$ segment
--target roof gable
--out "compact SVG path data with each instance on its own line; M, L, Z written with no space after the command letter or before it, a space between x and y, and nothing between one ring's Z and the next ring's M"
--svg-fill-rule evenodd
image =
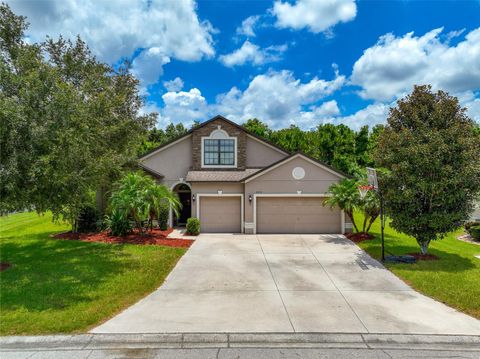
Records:
M319 168L338 178L344 178L348 176L326 164L320 161L314 159L302 153L297 152L265 168L245 178L244 181L245 183L249 182L270 172L274 170L283 166L293 160L300 158L309 163Z
M191 129L183 135L179 137L157 147L146 153L139 158L139 160L143 160L164 149L170 146L175 144L186 137L191 136L193 132L205 126L214 121L222 121L234 126L244 132L248 135L262 142L271 147L272 147L285 154L289 154L289 152L277 145L247 130L242 126L220 115L218 115L206 121Z

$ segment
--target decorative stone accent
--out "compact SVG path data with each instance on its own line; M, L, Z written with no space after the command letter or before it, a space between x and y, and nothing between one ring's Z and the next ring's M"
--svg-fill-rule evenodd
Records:
M246 133L242 130L220 119L217 119L198 129L193 131L192 136L192 170L218 170L213 168L206 169L202 169L201 164L201 137L207 137L214 131L220 129L228 133L229 137L237 137L237 168L223 168L219 167L218 169L223 171L234 170L244 170L246 165Z

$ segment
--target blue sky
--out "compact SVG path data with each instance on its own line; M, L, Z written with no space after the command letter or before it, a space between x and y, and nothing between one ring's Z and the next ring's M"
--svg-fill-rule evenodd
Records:
M100 59L113 64L124 58L132 59L132 72L139 77L147 102L143 111L159 112L159 126L181 122L188 126L195 120L203 121L218 113L240 123L251 117L257 117L276 129L294 124L306 129L314 127L321 123L345 123L353 128L385 122L389 106L412 89L413 84L430 83L436 89L444 89L457 96L472 118L480 123L480 1L355 1L351 0L245 1L180 1L166 0L109 2L91 0L69 1L7 1L16 12L27 16L31 26L28 36L33 41L41 41L45 35L73 37L79 33Z

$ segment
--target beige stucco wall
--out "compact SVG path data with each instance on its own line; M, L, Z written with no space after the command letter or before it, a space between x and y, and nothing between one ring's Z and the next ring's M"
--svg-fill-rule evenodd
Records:
M192 192L198 199L198 194L216 194L219 190L226 194L244 194L244 184L236 182L194 182L190 184L192 188ZM196 215L196 201L192 207L192 216L195 217Z
M339 181L340 177L302 158L297 157L262 175L245 184L245 222L253 222L253 203L248 202L248 197L257 193L272 193L285 194L287 193L294 194L302 190L302 194L315 193L327 193L330 185ZM305 177L300 180L295 180L292 175L292 170L296 167L302 167L305 171Z
M247 136L246 145L246 166L252 168L260 168L268 166L271 164L277 162L288 155L265 144L254 138Z
M192 165L192 145L191 136L188 136L178 142L160 151L152 154L142 161L142 164L163 175L161 182L162 183L170 187L179 181L179 178L185 178L189 169Z

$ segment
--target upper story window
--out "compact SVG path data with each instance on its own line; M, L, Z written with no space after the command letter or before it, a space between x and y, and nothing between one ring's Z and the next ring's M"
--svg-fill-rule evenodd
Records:
M236 151L237 145L235 137L229 137L227 133L220 129L218 129L211 132L210 136L202 138L202 167L236 167Z
M205 139L204 144L204 165L235 165L235 148L233 139Z

